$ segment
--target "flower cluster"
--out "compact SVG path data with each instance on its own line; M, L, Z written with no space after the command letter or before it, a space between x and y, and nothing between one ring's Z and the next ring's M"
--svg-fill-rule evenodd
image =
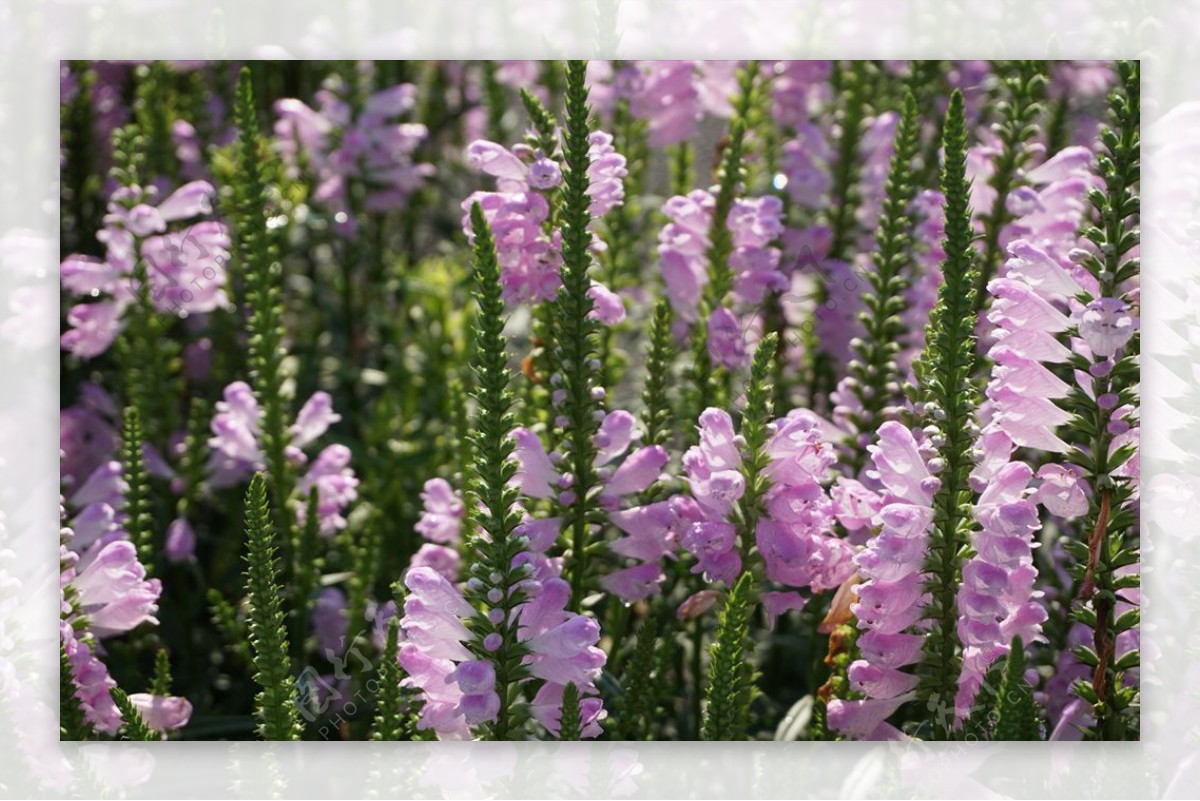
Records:
M211 486L218 488L241 484L255 471L264 469L260 424L262 413L252 390L246 383L237 380L226 387L211 422L212 436L208 441L211 451L209 466ZM331 444L322 449L297 484L297 490L306 500L311 489L316 487L318 499L317 513L322 535L329 536L346 526L342 512L357 498L358 480L349 464L352 452L343 444ZM315 392L302 407L289 431L291 438L287 447L287 457L293 465L304 466L308 459L303 449L323 436L342 417L333 411L331 397L325 392ZM307 502L303 501L297 505L299 523L303 523L307 515Z
M891 739L901 735L886 719L913 697L918 677L902 669L918 662L923 638L912 629L921 620L922 605L927 601L923 563L928 534L933 519L932 498L939 481L930 471L913 432L897 422L886 422L879 428L878 443L868 446L874 468L869 474L884 488L878 515L882 529L854 559L863 582L857 587L857 602L850 607L864 632L858 639L860 658L849 665L848 676L853 688L867 697L861 700L834 699L828 703L829 727L847 735L863 739Z
M401 208L434 172L434 165L415 161L416 151L429 135L423 123L397 121L413 112L416 102L416 87L405 83L370 95L360 103L351 97L353 90L339 78L331 78L317 93L317 109L293 97L276 102L275 143L293 178L299 178L303 168L315 175L312 200L328 213L335 231L352 238L357 232L356 210L379 214ZM361 197L357 194L355 183L364 187Z
M144 261L149 299L157 311L176 315L203 314L230 305L225 289L230 240L224 224L204 219L170 231L168 225L213 214L214 187L205 181L195 181L181 186L155 206L157 187L124 186L112 194L104 220L106 226L96 236L107 252L104 259L82 255L70 256L60 265L61 283L74 297L105 299L73 305L66 316L71 329L62 335L62 347L83 359L95 358L109 349L119 332L125 310L138 296L135 262Z
M666 450L657 444L631 449L636 437L634 417L623 409L606 414L595 437L597 453L594 465L602 483L597 502L612 523L624 534L610 543L611 550L619 556L640 563L608 573L601 581L606 590L627 601L638 600L658 592L663 578L662 559L673 556L681 512L680 507L664 502L622 508L626 500L647 489L659 479L668 459ZM532 430L521 428L515 431L516 457L521 467L514 478L522 494L529 499L556 499L565 507L573 501L573 476L560 471L554 463L562 458L558 453L547 453L540 438ZM557 517L529 518L524 521L522 530L530 537L533 551L544 551L559 535L562 519Z

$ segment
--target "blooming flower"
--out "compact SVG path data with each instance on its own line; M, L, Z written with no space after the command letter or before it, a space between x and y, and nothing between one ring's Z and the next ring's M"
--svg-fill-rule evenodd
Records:
M424 510L415 528L421 535L432 542L448 544L455 544L461 541L461 528L466 507L448 482L443 479L435 478L426 482L421 496L424 506Z
M1037 600L1040 594L1032 589L1038 573L1032 558L1033 532L1040 527L1036 507L1024 495L1033 471L1024 462L1007 462L996 472L976 504L974 515L981 528L970 535L975 555L963 564L961 585L958 592L959 621L958 636L963 645L963 664L955 706L956 720L960 721L970 714L973 702L991 664L1007 655L1012 638L1019 635L1025 645L1041 638L1041 624L1048 616ZM1012 444L998 438L987 446L1010 453Z
M224 289L230 243L227 229L220 223L203 219L182 230L168 230L169 224L213 213L214 186L204 181L193 181L180 187L156 206L149 204L157 192L155 188L126 187L116 190L109 201L103 229L96 236L106 247L106 260L75 254L62 261L59 280L67 291L79 297L107 296L102 300L76 304L67 312L70 329L61 336L62 347L83 359L92 358L108 350L117 335L125 308L136 299L134 266L139 257L146 263L149 299L159 312L180 314L205 313L230 305Z
M911 431L893 420L880 425L877 443L868 447L874 468L870 473L884 487L883 502L879 515L883 528L854 559L863 582L857 588L858 601L850 606L863 632L858 639L861 656L850 665L847 674L852 688L866 696L863 700L832 699L827 707L830 728L860 739L895 739L902 735L885 719L914 695L916 676L902 669L920 659L922 636L908 631L917 621L928 598L924 588L923 560L928 533L933 521L932 497L936 486Z
M631 448L635 439L633 415L623 409L606 414L595 435L597 454L594 464L602 486L597 500L612 522L626 534L609 546L620 556L639 560L643 563L602 577L603 587L627 601L635 600L659 591L658 585L662 578L660 560L671 553L672 529L677 524L673 511L654 505L621 510L625 499L650 487L659 477L668 457L665 449L657 445ZM538 436L527 428L514 429L515 455L519 465L514 482L526 497L546 499L570 493L571 477L560 473ZM561 522L559 518L527 519L518 531L531 538L531 551L541 551L556 539Z
M348 237L357 235L357 221L350 214L351 184L361 184L365 190L363 204L367 212L380 213L404 207L409 197L436 171L433 165L415 161L416 151L430 134L424 124L400 120L415 110L416 86L401 83L369 95L355 113L347 96L353 90L337 77L327 80L317 94L318 108L314 110L299 99L287 98L276 101L275 145L293 177L299 177L302 164L314 173L316 185L311 200L328 210L335 230Z

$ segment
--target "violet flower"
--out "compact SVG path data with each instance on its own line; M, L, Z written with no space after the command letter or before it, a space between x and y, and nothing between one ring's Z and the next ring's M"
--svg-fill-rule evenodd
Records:
M904 736L885 720L913 696L918 677L902 669L920 660L922 635L908 631L918 622L927 599L923 569L925 549L933 518L932 499L938 480L931 475L912 432L898 422L888 421L878 428L878 442L868 447L874 467L868 474L884 487L883 504L879 513L882 529L854 559L863 582L857 588L858 600L851 607L863 632L859 638L860 657L850 665L847 674L852 688L866 696L861 700L831 699L826 715L831 728L856 739L897 739Z

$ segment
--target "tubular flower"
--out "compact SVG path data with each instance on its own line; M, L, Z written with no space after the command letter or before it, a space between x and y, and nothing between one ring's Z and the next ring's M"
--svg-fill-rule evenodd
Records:
M463 230L470 242L474 243L474 233L470 221L470 211L475 203L479 203L492 231L500 264L504 299L510 303L539 303L554 299L561 284L562 251L561 232L557 229L548 235L544 227L551 211L544 193L557 189L562 183L561 166L551 155L522 144L509 149L488 140L475 140L465 150L468 165L497 179L497 192L475 192L463 201ZM591 199L591 213L593 222L624 202L624 179L627 174L625 157L614 150L611 134L596 130L589 137L588 195ZM607 325L615 324L623 314L619 298L598 283L592 289L602 296L597 300L598 316ZM593 235L592 249L603 249L602 240Z
M957 629L963 648L963 664L955 706L958 723L970 714L974 700L990 665L1007 655L1014 636L1019 636L1024 644L1041 639L1041 625L1048 616L1038 600L1042 593L1032 590L1037 574L1032 554L1034 532L1040 527L1036 505L1025 496L1033 472L1024 462L1007 461L1012 450L1012 441L1002 434L989 438L982 449L982 460L1004 459L1005 463L988 478L974 510L974 516L981 528L971 534L974 555L964 563L957 599L960 616Z
M868 447L874 467L867 475L880 483L884 489L879 516L883 528L854 559L863 582L857 588L858 601L850 607L864 633L858 638L861 656L850 665L847 674L852 687L866 696L863 700L832 699L826 712L830 728L860 739L895 739L903 736L885 719L914 695L917 677L902 668L920 661L923 637L909 630L916 624L928 599L924 584L923 566L928 533L933 521L932 497L938 482L930 473L911 431L893 420L879 427L878 443Z
M708 252L716 199L710 191L696 190L685 196L675 196L664 202L662 209L669 221L659 234L658 254L667 295L678 318L688 324L698 321L701 295L708 282ZM732 236L733 251L728 262L734 277L734 300L749 305L759 305L768 291L781 291L787 287L787 279L780 267L780 250L769 245L783 235L783 207L778 197L735 199L725 223ZM730 308L718 307L709 314L709 350L714 363L734 368L744 366L748 360L743 333L748 324Z
M348 98L351 90L339 77L330 77L318 92L316 110L294 97L276 101L275 145L293 178L300 177L302 164L312 172L316 186L311 199L331 216L333 229L344 236L356 236L358 223L350 213L351 184L363 185L365 210L380 213L405 206L408 198L435 172L433 165L415 162L414 153L429 135L425 124L400 121L416 107L416 86L401 83L367 97L356 114Z
M677 516L668 505L658 504L622 508L626 499L648 488L659 479L668 457L664 448L656 445L631 448L636 438L633 415L623 410L616 410L606 414L594 438L597 453L594 464L601 482L601 490L597 499L611 522L623 532L623 536L612 542L609 547L618 556L640 562L607 575L601 581L606 590L627 601L637 600L658 592L663 577L660 561L674 552L674 531L678 524ZM560 473L555 463L557 457L547 454L539 437L529 429L519 428L512 432L516 443L515 455L520 467L513 481L526 497L540 499L569 496L573 482L570 474ZM536 554L548 549L558 536L561 524L560 518L533 519L527 517L520 531L530 538L530 551Z
M211 450L209 462L210 485L219 488L237 485L264 466L260 427L262 412L250 386L237 380L226 387L211 423L212 437L207 441ZM317 514L320 520L320 533L328 537L346 526L344 511L357 497L358 480L350 466L351 452L345 445L335 444L324 448L296 486L303 498L297 507L298 522L303 524L307 511L307 497L311 488L316 487L318 492ZM332 410L332 400L326 392L317 391L302 407L289 431L291 438L286 448L287 459L295 465L303 465L308 459L303 449L322 437L341 417Z
M421 495L424 507L421 517L414 528L424 537L431 542L446 544L458 544L462 539L461 530L466 506L447 480L436 478L426 482Z
M210 312L230 306L224 287L227 282L225 266L229 258L230 239L224 224L204 219L183 228L169 231L169 224L212 214L216 189L205 181L194 181L181 186L155 206L151 204L157 193L156 188L120 187L111 195L104 220L105 228L96 235L106 248L105 260L79 255L69 256L60 267L60 283L71 294L82 298L105 297L97 302L76 304L67 312L70 329L61 336L61 347L86 360L106 352L117 336L125 309L136 300L138 288L135 277L135 263L140 259L146 263L147 294L157 312L185 315Z
M470 733L463 706L466 694L453 677L458 666L474 659L464 644L471 636L463 621L476 613L454 585L430 567L417 567L408 571L403 581L409 591L400 625L404 640L399 647L399 659L406 675L401 684L421 691L424 699L418 724L418 729L434 731L439 739L467 739Z
M557 736L564 688L568 682L576 686L580 700L581 737L592 738L601 734L600 722L606 715L595 685L606 659L604 652L596 646L600 637L599 624L593 619L565 611L570 597L570 584L561 578L549 578L533 593L533 597L518 608L519 623L518 636L530 653L523 659L533 677L545 680L532 702L533 715L546 730Z

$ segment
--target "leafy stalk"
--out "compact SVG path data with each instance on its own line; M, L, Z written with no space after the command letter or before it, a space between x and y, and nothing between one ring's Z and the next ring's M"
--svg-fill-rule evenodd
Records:
M1113 360L1095 357L1094 362L1112 362L1106 370L1092 370L1093 362L1081 356L1074 357L1073 366L1091 379L1090 391L1075 387L1068 401L1074 415L1068 423L1067 439L1075 444L1066 457L1081 468L1093 489L1084 531L1087 542L1067 542L1067 550L1078 560L1072 571L1080 587L1072 617L1093 629L1093 645L1076 649L1076 657L1094 670L1090 680L1075 683L1076 693L1093 705L1096 738L1107 740L1123 739L1127 730L1136 727L1137 687L1124 685L1123 673L1140 665L1140 650L1117 654L1117 636L1140 625L1140 611L1136 605L1118 618L1115 608L1123 590L1140 586L1139 574L1121 569L1139 564L1136 505L1129 479L1112 475L1134 455L1135 445L1114 448L1113 411L1100 405L1099 398L1116 397L1116 408L1138 406L1139 337L1135 334ZM1136 299L1129 293L1122 295L1120 288L1140 273L1140 261L1127 256L1139 243L1140 200L1138 194L1140 170L1140 63L1118 62L1120 84L1110 97L1110 124L1101 134L1103 149L1097 159L1104 189L1089 193L1095 222L1086 224L1081 234L1093 244L1100 255L1087 254L1080 259L1097 281L1099 298L1117 298L1136 309ZM1121 421L1132 427L1138 423L1132 410Z
M255 696L255 713L259 720L258 732L262 738L271 741L300 739L300 726L297 715L297 693L293 675L281 598L282 588L279 583L278 537L273 526L265 481L261 473L256 473L247 490L245 504L245 524L247 539L246 567L244 573L246 592L250 610L249 637L253 652L254 678L260 689Z
M564 741L579 741L581 733L581 721L578 689L573 682L568 682L564 687L563 693L561 717L559 727L559 740Z
M139 411L136 406L128 406L125 411L121 447L123 477L127 486L124 511L128 517L125 528L137 550L139 560L149 573L153 571L152 562L155 551L153 518L151 514L149 476L146 468L143 450L144 435Z
M170 694L170 688L172 680L169 658L165 649L162 649L157 652L155 660L155 670L154 677L151 688L151 693L155 695L165 696Z
M973 335L976 319L975 293L977 282L966 163L967 133L961 92L953 92L944 125L943 147L945 154L941 183L946 202L944 281L927 329L927 345L914 367L918 380L920 401L930 425L925 428L939 454L930 466L939 470L940 486L932 498L934 517L924 564L931 598L923 614L931 625L925 641L922 678L919 690L932 715L935 734L944 739L951 731L957 680L960 672L956 595L962 558L972 524L972 495L967 479L973 465L971 453L976 428L974 421L978 393L971 379L977 357Z
M376 711L370 739L378 741L395 741L405 739L406 731L406 711L402 708L401 671L398 660L398 628L399 618L394 617L388 621L385 644L380 664L379 689L376 699Z
M1015 637L1005 664L1003 677L1000 684L995 709L995 724L991 739L1001 741L1042 740L1040 714L1031 689L1025 679L1025 653L1020 637Z
M748 629L753 581L750 572L744 572L735 584L727 599L720 616L715 640L710 649L710 676L707 688L703 738L710 741L744 740L749 722L749 709L753 694L753 669L746 657L748 649Z
M543 105L539 99L526 88L520 88L520 97L530 121L532 132L528 138L533 146L542 150L545 155L552 157L558 146L558 126L553 114Z
M628 664L623 676L625 696L618 727L623 740L644 740L649 722L654 716L656 701L654 679L656 647L660 631L658 620L652 617L645 620L638 631L633 655Z
M1007 204L1009 195L1020 179L1021 169L1033 155L1027 145L1038 132L1037 120L1042 111L1040 100L1044 94L1046 80L1041 61L1020 61L1013 64L1003 80L1008 97L997 102L996 109L1001 116L997 131L1001 147L989 184L997 193L990 212L981 216L984 226L984 240L976 291L977 311L981 311L989 296L985 289L994 275L1002 256L1000 240L1001 229L1012 219Z
M472 466L467 481L469 520L472 582L468 582L468 593L478 608L498 609L502 615L495 624L484 614L472 619L480 657L494 661L500 706L496 720L486 732L491 739L509 739L518 720L511 709L516 700L517 683L527 673L521 662L525 649L517 639L516 607L526 596L519 584L527 575L525 567L513 566L514 559L522 549L523 539L513 534L520 521L517 506L519 492L510 483L518 468L513 456L515 444L510 434L515 425L513 413L512 375L507 362L507 344L504 332L505 313L495 242L480 205L474 204L470 212L474 237L474 292L479 314L474 364L476 404L471 435ZM490 634L500 635L500 646L486 651L479 644Z
M282 268L272 244L267 224L267 180L263 172L261 154L264 147L259 133L257 113L249 68L243 68L238 84L235 115L238 130L237 165L232 214L237 234L234 242L235 260L244 272L246 299L249 310L247 321L248 361L252 386L262 413L261 431L271 503L278 515L281 542L292 545L292 525L288 503L292 484L291 467L285 455L288 439L284 405L282 364L284 359L281 294Z
M746 402L738 431L745 440L747 456L742 467L746 487L737 504L740 538L744 564L755 539L757 523L762 513L762 500L770 488L770 482L764 472L769 463L766 444L770 436L769 426L773 416L773 386L771 379L773 364L777 355L778 338L772 333L764 337L757 347L751 367L750 377L745 390Z
M566 70L566 111L564 132L564 174L562 188L562 285L555 303L556 360L567 396L560 411L565 424L561 439L565 466L574 479L568 503L562 504L563 530L569 532L570 552L566 565L572 589L571 609L579 612L588 575L587 549L594 504L590 495L598 483L594 465L596 450L594 441L601 405L602 389L597 383L600 375L598 322L592 318L593 302L589 295L592 239L588 173L590 125L585 61L569 61Z
M670 303L665 299L660 299L656 304L650 330L650 345L646 366L646 378L642 396L644 406L642 421L646 432L644 441L648 445L663 445L667 443L674 428L674 411L670 389L673 380L672 367L678 349L671 331L672 311Z
M852 387L862 407L853 417L856 430L862 435L872 435L886 419L885 410L900 402L900 375L896 360L906 328L902 318L906 305L904 291L908 285L908 274L912 265L909 207L916 193L916 185L913 179L913 162L920 148L916 98L909 92L897 130L876 237L877 248L873 258L875 269L866 275L870 288L861 295L866 310L858 316L864 327L864 336L851 342L857 357L851 364ZM852 453L852 466L856 472L864 463L867 451L856 443Z

